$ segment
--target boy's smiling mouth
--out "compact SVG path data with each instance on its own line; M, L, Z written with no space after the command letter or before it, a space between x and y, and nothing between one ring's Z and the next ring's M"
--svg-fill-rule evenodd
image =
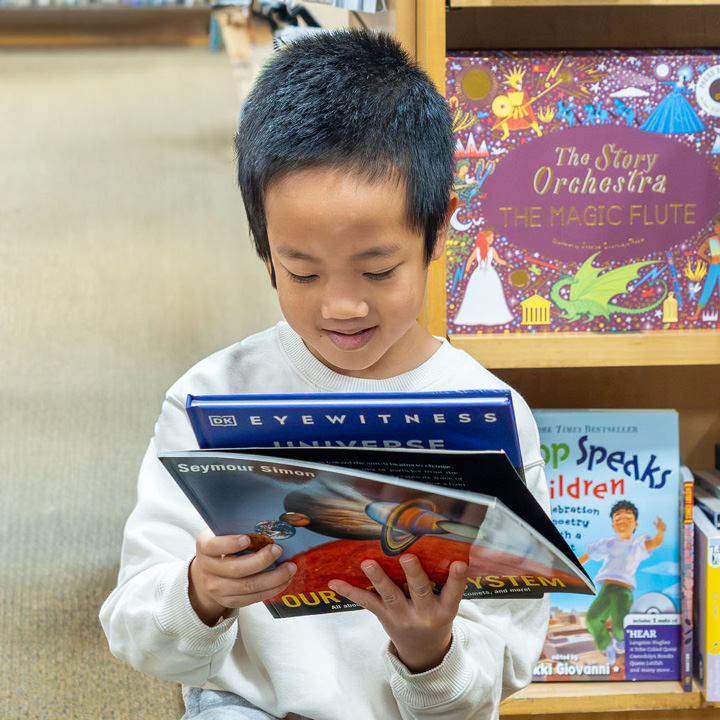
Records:
M352 332L326 329L324 332L331 341L338 349L347 351L359 349L369 342L377 328L374 326L369 328L364 328L360 330Z

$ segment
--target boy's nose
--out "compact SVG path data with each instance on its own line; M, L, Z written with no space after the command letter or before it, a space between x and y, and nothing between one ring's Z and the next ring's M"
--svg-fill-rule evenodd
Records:
M336 292L326 294L321 306L321 312L324 319L331 319L344 320L365 317L369 311L369 307L366 301L355 295L348 289L338 288Z

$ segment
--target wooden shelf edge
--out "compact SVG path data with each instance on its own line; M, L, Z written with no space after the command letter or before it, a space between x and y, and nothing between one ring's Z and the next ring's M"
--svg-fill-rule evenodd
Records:
M607 367L709 365L720 365L720 331L658 331L645 333L541 333L521 335L448 335L451 345L466 351L488 368Z
M597 6L611 7L626 6L671 6L675 5L692 6L719 4L716 0L450 0L449 8L498 7L515 7L546 6L550 7Z
M696 685L692 692L684 692L678 682L640 682L534 683L504 701L500 707L500 716L534 714L579 713L594 712L666 709L688 709L704 707L701 694Z

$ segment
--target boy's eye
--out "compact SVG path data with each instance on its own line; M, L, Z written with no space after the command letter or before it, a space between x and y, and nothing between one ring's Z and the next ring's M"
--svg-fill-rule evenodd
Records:
M389 278L394 274L395 269L394 267L386 271L377 273L365 273L365 275L368 279L375 280L384 280Z
M316 275L298 275L287 270L286 271L291 281L299 283L310 283L314 281L317 277Z

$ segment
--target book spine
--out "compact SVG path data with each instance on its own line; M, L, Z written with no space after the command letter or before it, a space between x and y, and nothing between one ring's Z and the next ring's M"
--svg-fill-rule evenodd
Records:
M452 397L444 397L426 402L411 398L403 405L365 405L360 398L354 403L334 404L318 395L318 402L262 404L218 399L213 405L201 404L201 399L188 395L186 410L201 449L214 449L262 447L364 447L469 450L489 449L504 450L522 478L523 471L513 406L509 394L502 392L489 398L478 398L476 403L463 396L456 403Z
M192 396L188 396L186 407L186 411L198 443L199 449L209 449L211 446L211 441L205 430L205 418L201 409L191 404Z
M693 617L694 549L693 501L694 481L692 473L685 466L682 470L682 501L680 505L681 550L680 567L681 630L681 652L680 656L681 664L681 682L684 692L690 692L693 688Z

